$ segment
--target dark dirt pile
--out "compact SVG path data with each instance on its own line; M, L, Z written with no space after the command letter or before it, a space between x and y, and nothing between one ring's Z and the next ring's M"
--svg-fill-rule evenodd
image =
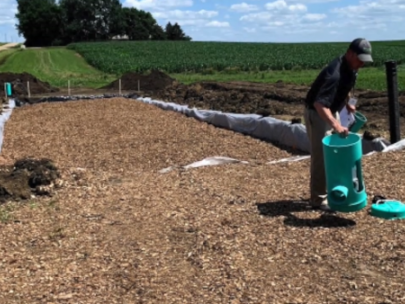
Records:
M48 159L42 159L38 160L32 159L21 159L16 161L13 166L3 166L0 170L0 202L4 202L9 199L18 200L30 199L32 194L41 195L47 195L51 194L51 190L60 177L57 167Z
M27 83L29 81L30 93L33 94L40 94L60 91L56 88L53 88L49 83L41 81L32 75L27 73L0 73L0 96L4 96L4 83L8 82L12 84L12 90L13 96L20 98L24 98L24 97L28 96Z
M138 90L138 79L140 84L140 90L143 92L147 92L163 90L168 86L172 85L175 80L169 76L164 73L157 70L152 70L150 74L146 75L131 72L124 74L121 78L121 90L132 91ZM119 90L119 81L118 79L106 86L100 89L110 89Z

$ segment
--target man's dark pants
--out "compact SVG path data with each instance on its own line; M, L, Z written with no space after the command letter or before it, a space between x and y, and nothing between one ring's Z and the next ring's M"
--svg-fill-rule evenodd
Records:
M311 162L310 175L311 173L310 182L310 186L311 206L319 206L327 203L326 196L327 192L323 150L322 139L326 136L331 134L333 129L327 122L322 119L316 110L305 107L304 112L304 118L310 145ZM332 115L340 122L339 112L336 112Z

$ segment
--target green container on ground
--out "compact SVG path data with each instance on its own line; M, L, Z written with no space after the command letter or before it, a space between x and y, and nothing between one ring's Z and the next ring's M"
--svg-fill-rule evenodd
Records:
M6 88L6 92L7 96L11 96L12 94L12 90L11 83L7 83L5 84Z
M364 125L367 121L366 117L362 114L361 113L356 111L354 114L355 122L350 126L349 131L355 133L359 131Z
M323 146L325 169L327 188L327 197L329 207L333 210L341 212L355 212L367 207L367 197L362 171L362 142L361 138L358 134L350 132L346 138L338 134L334 134L327 136L323 139Z
M381 204L373 204L371 207L371 215L377 217L389 220L404 219L405 219L405 206L402 202L391 200L387 200Z

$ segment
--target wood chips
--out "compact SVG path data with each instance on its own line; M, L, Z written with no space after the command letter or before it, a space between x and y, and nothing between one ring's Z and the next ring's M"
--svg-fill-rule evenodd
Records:
M46 104L39 104L15 109L6 125L2 154L5 162L11 163L22 157L50 158L60 170L64 185L50 197L36 197L28 201L7 203L0 207L1 230L0 303L338 303L400 303L405 301L405 293L400 287L405 277L405 229L402 221L386 221L368 216L369 207L357 213L328 215L307 210L300 199L309 197L309 161L268 165L268 161L288 157L289 153L264 142L211 126L180 114L161 110L153 106L125 99L104 100ZM374 154L363 159L363 167L369 198L377 194L405 202L404 171L404 152ZM226 156L250 162L247 164L233 164L184 170L177 169L165 174L157 172L165 167L185 165L212 156Z

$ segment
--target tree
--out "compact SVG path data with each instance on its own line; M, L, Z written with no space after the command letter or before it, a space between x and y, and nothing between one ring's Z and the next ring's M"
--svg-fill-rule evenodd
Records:
M134 8L123 8L123 11L125 23L125 33L129 38L131 40L165 40L165 34L163 30L157 23L151 13L141 10Z
M151 13L133 8L123 8L119 0L17 0L18 8L18 13L15 15L20 23L16 25L20 35L26 37L26 46L38 46L65 45L73 42L94 41L103 41L112 39L114 36L127 34L130 40L191 40L191 38L185 35L180 26L176 23L173 25L169 22L164 30L157 22Z
M139 11L135 8L123 8L124 22L124 32L128 37L131 40L145 40L149 39L149 34L147 28L145 28L143 24L140 20Z
M154 40L166 40L166 34L162 27L160 25L156 24L154 25L153 25L151 33L151 39Z
M60 6L63 13L63 17L66 27L63 39L64 38L65 43L84 41L89 41L106 40L116 35L122 34L124 30L123 14L121 4L118 0L60 0Z
M181 40L190 41L191 39L191 37L185 35L185 34L178 23L176 22L173 26L169 21L168 24L166 26L166 38L169 40Z
M64 24L63 23L61 10L54 0L17 0L17 7L18 11L15 16L19 22L16 27L20 35L24 36L26 40L25 44L30 47L41 46L48 46L55 45L62 33Z

